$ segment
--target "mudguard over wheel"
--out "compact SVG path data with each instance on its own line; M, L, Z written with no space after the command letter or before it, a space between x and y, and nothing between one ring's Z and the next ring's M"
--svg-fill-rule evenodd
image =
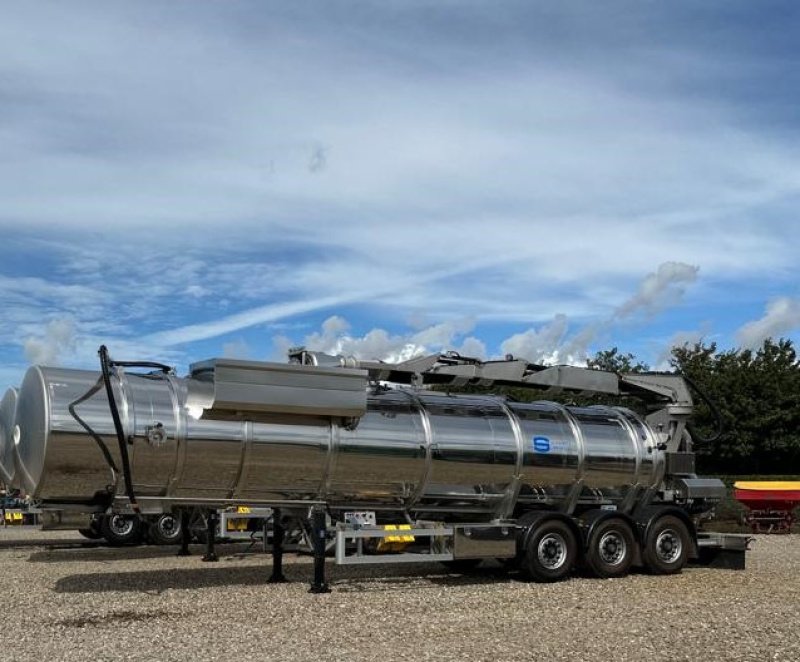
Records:
M595 526L589 539L585 557L587 566L594 575L601 578L621 577L628 573L636 555L636 540L633 532L628 523L617 517L603 520Z
M572 529L567 523L561 520L548 520L541 523L534 524L526 537L523 553L520 562L520 569L527 578L540 582L554 582L566 578L571 571L577 556L577 541Z
M649 528L646 535L642 551L642 557L645 565L649 571L655 574L675 574L681 572L687 561L691 542L691 538L686 524L679 518L673 515L665 515L656 520Z

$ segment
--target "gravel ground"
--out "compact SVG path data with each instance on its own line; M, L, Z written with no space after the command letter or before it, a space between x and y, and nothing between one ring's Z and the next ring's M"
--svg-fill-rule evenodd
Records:
M199 546L190 558L177 558L173 548L89 549L0 548L0 584L5 616L0 635L0 660L129 660L146 661L239 659L258 660L530 660L542 655L548 660L800 660L800 536L758 536L749 554L746 572L691 568L679 576L657 577L639 574L616 580L577 578L555 585L529 584L489 567L474 576L450 575L439 566L340 568L328 565L333 594L317 596L306 593L311 570L310 558L287 556L286 573L293 583L266 586L270 560L262 554L243 554L241 545L220 546L221 560L215 564L201 563ZM53 534L0 531L0 541L24 537ZM58 534L64 541L75 540L75 534Z

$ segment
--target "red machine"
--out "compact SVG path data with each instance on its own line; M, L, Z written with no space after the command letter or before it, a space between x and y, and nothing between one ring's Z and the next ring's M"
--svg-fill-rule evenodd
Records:
M792 511L800 505L800 481L759 481L753 482L745 481L734 483L734 498L749 509L746 520L751 526L754 533L789 533L795 518Z

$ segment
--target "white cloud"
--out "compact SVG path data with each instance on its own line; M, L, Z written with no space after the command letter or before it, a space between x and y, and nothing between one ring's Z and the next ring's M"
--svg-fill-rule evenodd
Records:
M488 356L486 344L481 340L473 336L465 337L461 345L452 348L452 350L464 357L476 358L478 359L485 360Z
M764 314L761 318L747 323L738 330L736 336L738 342L744 347L755 348L762 344L765 339L770 338L777 339L800 329L800 300L787 297L780 297L770 302L767 306Z
M568 339L569 318L563 314L557 314L552 321L537 328L532 328L507 338L501 345L502 352L524 358L537 363L576 363L585 362L591 346L601 334L608 332L617 325L628 322L639 313L652 316L679 302L685 293L686 287L697 279L699 268L679 262L667 262L659 265L656 271L645 276L640 282L635 294L625 299L607 318L588 323Z
M449 320L423 329L406 333L392 333L382 328L373 328L361 336L351 335L349 322L340 316L331 316L322 323L320 330L308 334L298 343L285 336L278 336L273 339L274 355L283 358L290 347L302 345L311 350L337 355L352 356L362 359L387 361L392 363L401 362L422 355L451 350L466 356L481 358L486 357L486 345L476 337L464 337L475 325L470 319Z
M642 281L636 294L622 304L615 312L615 317L622 319L629 317L640 311L650 315L658 313L667 305L680 299L685 291L685 286L696 281L699 267L677 262L667 262L660 264L656 272L649 274Z
M523 358L535 363L540 363L554 354L562 344L568 327L568 321L566 315L560 314L555 317L553 321L538 328L531 328L521 333L513 335L501 343L501 351L505 354L510 354L518 358Z
M684 330L676 331L670 338L657 357L653 367L657 370L661 370L665 371L670 369L670 361L673 348L691 347L698 343L704 342L711 332L711 327L709 323L704 323L701 328L692 330Z
M45 327L42 335L37 337L28 337L23 342L25 356L33 364L55 366L59 365L65 353L74 351L75 343L75 324L73 320L64 318L50 321Z
M185 288L184 293L189 296L197 298L201 298L206 296L211 293L204 287L200 285L196 284L192 284Z
M222 347L222 356L227 358L246 359L251 357L252 351L247 342L242 339L224 343Z
M475 325L475 320L470 318L462 318L451 320L430 326L419 331L413 335L411 339L413 343L424 346L446 347L452 344L455 338L460 337L474 329Z
M644 320L676 302L702 266L703 277L731 287L767 279L797 282L800 227L785 211L800 188L800 155L775 122L747 121L752 112L715 94L752 64L738 48L724 54L702 36L693 43L654 42L635 29L636 40L604 11L553 9L578 42L555 43L539 10L517 7L501 14L482 4L440 8L450 27L440 31L421 5L346 10L346 22L334 7L263 12L229 5L197 7L191 13L158 2L145 14L120 6L15 8L0 22L0 67L4 102L0 110L0 232L8 252L27 247L30 255L0 266L0 345L18 348L22 338L40 336L42 320L71 316L76 327L75 359L93 363L97 339L128 351L182 360L193 351L192 344L281 319L368 303L390 320L414 318L419 337L386 323L384 332L352 338L364 352L415 352L418 346L458 346L471 331L438 324L442 319L495 323L515 349L547 357L543 327L562 313L576 331L559 341L558 357L578 357L617 324ZM638 26L650 11L639 7L628 19ZM631 297L638 278L652 272ZM476 337L470 348L487 353Z

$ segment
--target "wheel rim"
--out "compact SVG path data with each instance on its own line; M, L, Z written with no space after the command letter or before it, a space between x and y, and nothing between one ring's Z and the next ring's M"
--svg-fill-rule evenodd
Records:
M549 533L542 537L537 548L537 556L540 564L544 567L550 570L555 570L561 568L567 560L567 543L562 535L555 533Z
M667 563L672 563L679 559L682 553L682 541L680 535L673 529L668 528L664 530L657 536L655 548L656 554L660 561Z
M627 555L627 545L624 537L619 531L609 531L602 536L599 542L599 548L598 550L600 559L606 564L612 566L620 565L625 559Z
M110 518L109 527L113 533L119 536L125 536L131 533L134 526L134 522L133 520L120 515L115 515Z
M157 527L160 534L167 538L175 537L180 529L174 516L161 516L157 522Z

